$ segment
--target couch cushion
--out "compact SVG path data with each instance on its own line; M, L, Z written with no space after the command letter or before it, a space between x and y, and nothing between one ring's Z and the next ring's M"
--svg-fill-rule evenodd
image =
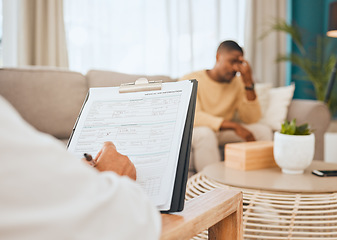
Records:
M288 108L291 102L293 95L295 87L295 85L289 85L291 86L287 86L275 88L271 88L268 92L268 105L260 121L262 123L267 125L273 129L275 131L279 131L281 128L282 123L283 123L287 116Z
M70 135L88 89L85 77L79 73L69 71L41 68L21 69L23 68L4 68L0 70L0 94L4 97L17 109L24 119L40 131L50 134L58 138L68 138Z
M256 83L255 86L255 91L259 101L261 109L262 115L263 118L267 110L269 102L269 92L272 87L272 85L268 83Z
M111 71L95 70L90 70L86 75L89 87L107 87L120 86L120 84L125 83L135 82L138 78L145 77L149 80L163 80L163 82L170 82L175 81L178 79L173 79L167 76L159 75L148 76L146 75L137 75L127 74L116 72Z

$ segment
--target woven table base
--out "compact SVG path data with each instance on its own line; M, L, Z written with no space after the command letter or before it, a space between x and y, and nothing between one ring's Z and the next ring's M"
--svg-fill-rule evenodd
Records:
M306 194L296 193L273 192L248 189L236 188L219 183L208 178L200 172L188 179L186 193L186 200L191 199L215 188L235 189L243 191L243 217L244 239L274 239L281 240L285 239L304 240L310 240L314 239L337 240L337 193ZM192 239L208 239L207 230Z

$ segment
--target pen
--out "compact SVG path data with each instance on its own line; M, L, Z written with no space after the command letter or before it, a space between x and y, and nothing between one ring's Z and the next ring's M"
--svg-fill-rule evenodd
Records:
M94 160L90 154L86 153L84 153L84 156L86 160L91 164L89 165L95 166L96 164L95 160Z

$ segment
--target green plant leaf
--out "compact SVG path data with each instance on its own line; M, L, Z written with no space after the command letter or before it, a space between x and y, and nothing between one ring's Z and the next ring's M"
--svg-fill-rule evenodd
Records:
M280 133L290 135L309 135L313 132L312 131L307 123L303 124L299 126L296 126L296 119L294 119L290 122L289 123L286 119L284 122L281 127L281 129Z
M336 55L331 53L336 52L336 45L333 45L331 39L322 34L323 35L315 35L315 38L309 36L313 34L304 35L305 31L299 28L295 23L289 25L285 20L279 19L275 19L271 24L270 28L260 37L261 39L273 32L282 32L290 35L293 42L300 51L297 53L279 55L276 60L278 62L285 61L289 61L300 68L304 73L300 72L300 79L310 81L314 86L316 99L320 101L324 100L325 95L329 79L334 65L337 60ZM332 95L328 105L329 108L332 114L337 111L337 97ZM299 79L296 76L294 78Z
M291 37L295 44L302 54L306 53L304 48L301 34L300 30L295 24L293 25L288 24L285 20L279 19L275 19L274 23L271 25L270 29L263 33L260 38L261 39L265 38L268 35L272 32L275 31L279 31L284 32L290 34Z
M295 134L296 130L296 119L294 119L290 122L289 126L289 130L288 134L293 135Z
M306 123L297 127L296 128L295 134L293 135L307 135L311 133L309 133L308 124Z

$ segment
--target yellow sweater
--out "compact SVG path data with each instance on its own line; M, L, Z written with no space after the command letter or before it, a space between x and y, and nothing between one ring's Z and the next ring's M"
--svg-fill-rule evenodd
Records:
M203 70L191 73L184 76L179 80L196 79L198 82L198 88L195 121L195 126L207 126L215 131L219 131L221 123L225 120L232 120L236 111L238 111L240 120L245 123L253 123L258 121L261 116L260 106L258 100L250 101L247 99L243 83L241 77L236 77L229 83L219 83L212 79L207 75L206 70Z

